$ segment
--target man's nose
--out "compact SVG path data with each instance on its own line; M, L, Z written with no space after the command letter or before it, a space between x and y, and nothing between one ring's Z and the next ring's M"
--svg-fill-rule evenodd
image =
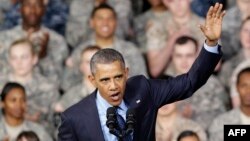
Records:
M116 90L117 89L117 85L115 81L113 80L111 80L110 87L111 90Z

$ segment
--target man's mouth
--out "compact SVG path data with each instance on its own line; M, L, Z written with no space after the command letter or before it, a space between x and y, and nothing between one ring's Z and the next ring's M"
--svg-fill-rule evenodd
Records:
M119 96L119 92L112 94L111 97L112 100L115 101L119 100L120 94Z
M109 31L109 28L105 26L106 27L102 27L101 29L104 33L105 32Z

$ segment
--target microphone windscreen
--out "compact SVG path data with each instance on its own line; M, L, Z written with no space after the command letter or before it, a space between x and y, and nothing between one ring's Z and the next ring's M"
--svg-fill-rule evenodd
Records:
M135 110L133 109L128 109L126 113L126 117L133 116L135 116Z
M109 107L107 110L107 114L106 115L108 119L108 116L113 115L115 115L116 111L115 107Z

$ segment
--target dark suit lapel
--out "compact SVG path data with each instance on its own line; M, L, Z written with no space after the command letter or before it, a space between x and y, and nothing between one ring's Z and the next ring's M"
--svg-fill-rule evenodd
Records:
M95 99L96 99L96 91L92 93L90 98L88 102L89 102L89 105L93 105L94 106L89 106L87 111L88 115L88 122L87 120L89 127L87 128L89 131L89 133L96 133L91 135L90 136L96 141L104 141L104 137L101 126L101 122L100 121L98 112Z

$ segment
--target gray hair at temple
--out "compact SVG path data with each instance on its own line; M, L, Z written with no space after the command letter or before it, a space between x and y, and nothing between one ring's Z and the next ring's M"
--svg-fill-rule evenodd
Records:
M122 62L121 63L122 66L125 70L125 62L123 57L121 53L115 50L110 48L105 48L107 49L102 49L95 53L92 57L90 63L90 67L92 75L94 75L96 72L96 64L110 64L116 61Z

